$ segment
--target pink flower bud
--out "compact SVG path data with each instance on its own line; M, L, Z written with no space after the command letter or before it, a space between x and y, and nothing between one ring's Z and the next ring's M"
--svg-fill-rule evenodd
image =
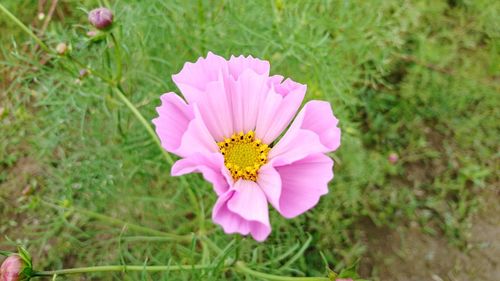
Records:
M85 34L89 37L95 37L97 34L97 32L93 30L91 31L89 31Z
M397 154L393 152L394 153L390 153L388 157L388 161L392 164L396 164L399 159L399 158L398 154Z
M82 69L80 70L79 71L79 78L82 78L88 75L89 74L87 69Z
M336 281L353 281L353 279L349 278L347 279L336 279Z
M23 273L24 268L27 267L25 263L19 255L15 254L5 259L0 268L0 281L20 281L27 280L27 277Z
M98 29L106 29L112 25L113 21L113 16L112 11L108 9L103 7L100 7L89 12L88 17L89 22L95 27Z

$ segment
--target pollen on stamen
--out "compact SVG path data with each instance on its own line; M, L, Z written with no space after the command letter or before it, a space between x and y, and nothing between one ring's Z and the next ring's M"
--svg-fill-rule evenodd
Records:
M261 140L255 138L255 134L252 130L245 134L241 132L234 134L229 138L227 138L223 141L217 143L220 151L224 158L225 165L230 172L234 180L242 179L256 181L257 179L258 171L267 161L267 156L270 149L267 144L263 144Z

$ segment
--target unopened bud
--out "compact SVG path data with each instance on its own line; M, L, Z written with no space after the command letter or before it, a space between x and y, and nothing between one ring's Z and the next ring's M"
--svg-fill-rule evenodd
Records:
M56 52L60 55L64 55L68 49L67 45L64 43L59 43L56 47Z
M88 70L86 69L81 69L79 72L79 78L82 78L88 75Z
M27 266L26 262L17 254L13 254L6 258L0 267L0 281L22 281L29 280L29 276L25 275L25 270Z
M91 38L96 36L97 34L98 33L94 30L90 30L92 31L89 31L85 34L89 37L91 37Z
M392 164L396 164L399 159L399 158L398 154L397 154L393 152L394 153L390 153L388 157L388 161Z
M113 22L113 16L112 11L108 9L103 7L100 7L89 12L88 17L89 22L95 27L98 29L106 29L110 27Z

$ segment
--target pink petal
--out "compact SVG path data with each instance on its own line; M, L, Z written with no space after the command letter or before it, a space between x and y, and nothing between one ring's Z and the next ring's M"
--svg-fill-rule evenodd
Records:
M227 207L227 201L232 197L235 192L234 190L230 190L223 194L220 195L214 207L212 214L212 218L214 222L222 226L224 230L227 234L235 233L239 233L243 235L246 235L250 233L250 223L242 218L238 215L230 211Z
M248 69L243 71L237 80L232 78L229 81L231 105L232 105L233 122L234 126L233 125L234 132L247 132L255 129L260 107L269 91L268 82L268 76L256 74L253 70Z
M272 165L273 164L269 163L260 168L258 174L257 183L265 194L268 201L277 209L279 209L279 201L281 194L281 184L282 186L280 175Z
M276 89L276 85L278 84L281 84L284 78L282 75L274 75L269 78L269 85L274 85Z
M180 97L173 93L168 93L161 96L162 104L157 109L159 116L151 121L156 125L156 131L161 141L162 145L167 151L172 152L176 151L180 146L182 137L186 131L189 124L194 117L194 115L192 107L187 105Z
M171 77L188 102L195 98L197 94L203 93L210 82L217 81L221 72L227 75L228 71L227 62L224 58L209 52L206 58L200 58L194 63L187 62L179 73Z
M219 151L217 145L207 129L196 105L186 105L182 99L173 93L168 93L161 96L162 105L157 107L158 117L152 120L156 128L156 132L159 137L163 147L168 151L183 157L194 153L201 152L207 153Z
M181 71L172 77L189 104L197 104L207 128L217 142L239 132L247 132L255 129L256 119L260 105L268 91L269 69L269 62L248 56L231 57L228 61L221 57L209 52L206 58L200 58L194 63L186 63Z
M174 163L171 170L172 176L179 176L195 172L202 173L204 178L208 181L213 184L215 192L219 195L225 193L233 182L233 179L224 164L224 157L219 153L215 153L207 154L197 153L189 156Z
M230 97L228 96L230 92L226 87L223 80L222 74L220 74L218 80L208 83L204 93L201 93L191 98L190 103L196 103L200 111L202 117L210 133L216 141L221 141L229 137L234 133L233 126L232 110Z
M264 241L271 232L271 227L269 221L268 209L265 196L258 185L252 181L240 180L235 183L234 187L219 197L214 207L212 217L215 223L221 225L226 233L239 233L243 235L251 234L254 239L258 241Z
M251 56L245 57L241 55L237 57L231 56L231 57L228 63L230 75L236 80L246 69L252 69L255 73L260 75L269 76L270 65L268 61L258 59Z
M334 116L328 102L316 101L309 101L299 113L284 136L270 151L269 156L274 166L289 164L301 159L311 154L320 153L326 153L337 149L340 144L340 129L337 127L338 121Z
M219 149L215 141L210 133L207 128L196 104L193 105L193 109L195 117L190 122L186 131L182 137L181 144L179 148L173 152L179 155L184 157L191 154L199 152L204 153L219 152Z
M247 180L238 180L234 185L234 189L236 192L232 198L228 202L228 208L233 212L238 214L242 217L247 220L254 221L259 221L263 223L269 223L268 209L267 204L266 198L264 194L260 188L257 183Z
M309 155L322 152L324 148L320 141L319 137L316 133L306 130L301 129L295 130L290 129L285 135L270 151L268 157L269 161L274 167L290 164L306 157Z
M292 218L301 214L315 206L318 202L320 197L328 192L328 183L333 177L333 160L324 154L318 153L305 158L288 165L275 167L281 178L281 194L279 200L279 205L276 209L286 218ZM261 187L265 189L266 185Z
M272 143L283 131L287 127L299 108L306 92L307 87L288 79L282 84L274 84L273 86L267 95L265 101L261 104L256 127L256 136L268 144ZM277 92L278 88L280 93Z
M307 86L296 82L289 78L288 78L284 81L280 82L283 78L282 76L276 75L272 77L276 80L279 76L282 79L278 81L278 83L275 82L275 91L280 94L280 95L285 96L293 92L299 91L304 91L304 94L305 93ZM276 78L273 77L278 77Z
M334 115L332 111L331 106L328 102L312 100L305 105L303 110L304 114L300 128L312 131L319 135L321 142L325 148L325 152L335 151L340 146L341 136L341 130L337 127L338 123L338 119Z

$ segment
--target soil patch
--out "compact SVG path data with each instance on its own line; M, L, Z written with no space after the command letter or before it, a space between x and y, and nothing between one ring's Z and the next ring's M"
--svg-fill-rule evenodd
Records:
M500 280L500 208L498 204L499 192L493 190L480 195L485 201L482 210L475 215L472 220L472 226L467 236L467 247L462 250L448 243L447 239L442 236L432 236L422 233L418 227L400 227L396 229L381 228L365 223L364 231L367 248L367 257L361 261L360 269L363 276L379 276L378 280L397 281L419 281L423 280L446 281L469 281L473 280L490 281Z

